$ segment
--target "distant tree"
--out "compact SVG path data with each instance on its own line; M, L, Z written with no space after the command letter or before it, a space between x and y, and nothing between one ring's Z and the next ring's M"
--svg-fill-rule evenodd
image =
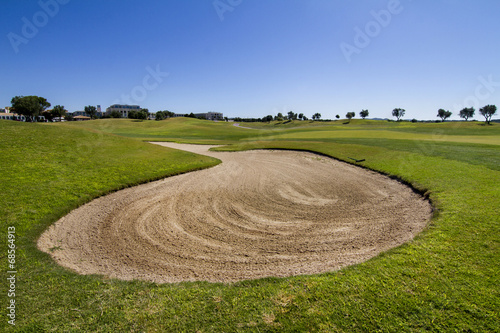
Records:
M149 118L149 110L146 108L144 108L139 111L138 111L137 115L137 119L146 120Z
M176 114L173 112L171 112L167 110L163 111L157 111L155 117L156 120L163 120L174 116Z
M155 119L156 121L160 121L166 119L167 119L167 117L165 113L163 112L165 111L157 111L155 115Z
M185 117L193 118L197 118L196 117L192 111L190 114L186 114Z
M47 121L51 122L53 119L54 118L52 114L52 110L48 110L50 109L44 111L41 113L41 117L42 115Z
M137 119L138 111L134 110L132 110L128 112L128 118L131 119Z
M110 113L110 117L113 118L120 118L122 117L120 112L116 110L114 110Z
M68 121L73 121L74 119L73 120L73 115L69 114L66 114L64 117L65 120Z
M392 116L397 118L397 121L401 121L400 120L405 114L405 110L401 108L395 108L392 112Z
M346 119L347 117L350 121L354 116L355 118L355 112L349 112L346 114Z
M485 106L479 110L480 114L484 116L487 124L491 124L490 123L492 116L496 114L497 109L496 105L487 105Z
M275 118L276 121L283 121L284 119L284 117L282 113L278 113L276 117Z
M452 115L452 112L443 109L439 109L438 112L437 117L441 118L442 122L443 122Z
M307 116L303 116L302 120L303 119L305 121L309 120L308 119L308 117Z
M288 114L288 119L291 120L296 120L297 118L297 114L292 111L289 111Z
M51 105L45 98L36 96L16 96L11 99L12 109L13 112L26 117L26 120L31 122L36 121L37 117L41 115L47 108L51 106Z
M313 120L320 120L321 118L321 114L319 113L315 113L312 117Z
M364 119L369 115L369 111L367 110L363 110L360 112L360 116Z
M61 119L63 117L66 115L67 111L64 107L65 106L57 105L51 110L51 113L52 117Z
M131 119L145 120L148 119L149 115L149 110L147 109L142 109L138 110L132 110L128 112L128 118Z
M337 114L335 117L338 119L340 119L340 115Z
M88 114L91 119L95 119L97 114L97 108L94 106L88 105L90 106L85 106L84 110L86 114Z
M465 108L460 111L459 115L460 117L465 119L466 122L468 119L473 117L475 113L475 109L472 107L468 108Z
M301 112L298 116L298 119L303 120L304 116L303 112L302 114Z
M273 120L273 116L272 115L268 115L262 119L262 121L267 122L271 122Z
M228 117L226 117L228 116L224 117L224 119L227 123L229 121Z

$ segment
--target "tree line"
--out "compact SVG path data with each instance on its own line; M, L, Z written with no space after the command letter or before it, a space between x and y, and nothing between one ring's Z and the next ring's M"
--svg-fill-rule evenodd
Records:
M242 122L269 122L274 121L309 120L303 113L298 114L291 111L284 115L280 112L275 116L269 115L262 118L235 118L235 121ZM479 114L483 116L487 124L490 124L492 116L496 114L497 108L495 105L487 105L479 109ZM459 116L467 121L475 115L475 109L472 107L462 109L459 113ZM402 108L394 108L391 115L396 118L396 121L402 121L402 118L406 115L406 110ZM439 109L436 117L440 118L442 122L451 117L452 112L443 109ZM369 116L369 111L366 109L361 110L358 115L363 119ZM356 112L346 112L345 118L349 120L356 117ZM312 120L321 121L321 113L316 113L312 116ZM340 116L338 113L335 118L340 120ZM416 122L417 120L413 118L412 122ZM327 118L325 121L329 121Z
M66 120L71 120L72 118L68 113L64 106L60 105L55 105L52 109L48 109L51 105L46 98L31 95L33 96L16 96L11 99L11 112L24 116L27 122L34 122L39 121L43 116L47 121L60 120L63 118ZM97 110L96 106L85 106L85 112L92 118L96 118Z
M479 113L484 117L487 124L491 124L490 123L492 116L496 114L497 109L496 105L487 105L479 109ZM470 107L468 108L463 108L459 113L459 117L468 121L468 119L474 117L475 113L475 107ZM440 118L442 122L451 117L453 112L441 108L438 109L436 117ZM405 115L405 110L400 108L395 108L392 112L392 116L396 118L398 122Z
M12 106L11 110L15 113L24 116L28 122L37 121L41 115L50 122L54 119L61 119L72 120L64 106L58 105L54 106L51 110L47 110L51 105L45 98L37 96L14 96L11 101ZM271 115L261 118L235 118L235 121L242 122L255 122L288 121L299 120L306 121L310 119L302 113L297 113L290 111L285 115L279 113L275 116ZM479 113L484 117L488 125L497 111L496 105L487 105L479 109ZM128 111L128 118L144 120L149 119L150 114L148 109L141 109ZM459 111L459 116L467 121L475 115L475 111L474 107L466 107ZM156 120L162 120L175 116L174 112L166 110L156 112L155 117ZM451 117L453 112L440 108L437 113L436 117L440 118L442 122ZM89 105L84 108L85 113L92 119L97 118L97 107ZM406 112L404 108L394 108L391 115L396 118L397 121L401 121ZM123 116L117 111L113 111L108 115L102 117L104 118L120 118ZM322 116L320 113L316 113L311 116L312 121L320 121ZM358 114L364 119L369 116L369 110L363 110ZM349 121L356 116L356 112L348 112L345 116ZM195 114L191 113L184 116L195 118ZM340 115L337 114L335 118L340 119ZM225 120L228 120L226 116Z

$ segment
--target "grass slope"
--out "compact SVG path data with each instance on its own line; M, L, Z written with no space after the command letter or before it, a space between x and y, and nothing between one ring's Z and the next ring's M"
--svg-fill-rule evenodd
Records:
M80 124L35 125L0 122L2 157L2 174L8 173L0 188L11 201L2 205L2 216L9 216L1 228L14 224L19 228L18 331L97 332L119 331L218 332L250 331L255 332L309 331L328 332L444 332L500 332L500 274L499 227L500 172L494 167L499 157L495 145L460 144L453 140L442 140L430 149L423 149L430 141L404 140L396 138L373 139L365 132L388 131L404 131L401 125L384 122L359 124L362 138L335 138L343 124L329 127L330 138L315 137L314 131L324 131L326 127L285 124L288 128L269 128L274 124L262 125L260 131L239 129L212 123L181 119L176 121L134 123L127 121L114 121L111 126L98 121ZM364 166L400 178L427 193L437 209L437 214L428 228L414 240L364 263L331 273L280 279L270 278L232 284L186 283L160 285L138 281L126 282L94 276L79 276L59 267L46 255L36 250L34 242L41 231L64 212L78 204L104 192L165 174L178 163L180 152L169 151L129 139L103 133L111 133L146 139L163 131L165 139L191 140L234 144L218 150L235 150L265 148L310 150L345 160L352 156L365 158ZM444 128L445 136L481 136L470 123L458 128L445 124L405 124L407 133L414 131L424 135L433 135L418 126ZM180 155L183 162L193 161L189 168L205 166L215 163L197 156ZM288 131L307 133L309 139L268 140ZM485 127L489 136L499 136L498 126ZM158 166L166 164L161 171L150 175L152 166ZM486 158L473 151L477 148L485 149ZM136 170L122 177L119 171L130 170ZM457 148L452 154L446 150L450 147ZM211 135L218 130L216 141Z
M141 121L125 119L107 119L96 122L73 122L61 124L62 126L69 127L85 128L102 132L149 141L169 141L189 143L208 144L222 144L231 143L246 138L252 137L257 131L234 127L233 123L217 122L188 118L174 118L162 121Z

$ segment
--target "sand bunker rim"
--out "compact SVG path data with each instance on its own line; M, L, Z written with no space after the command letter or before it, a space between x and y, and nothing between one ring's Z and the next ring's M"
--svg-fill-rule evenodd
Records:
M417 194L409 187L378 173L316 154L293 151L262 150L239 152L208 152L208 146L175 144L169 142L158 144L218 158L223 162L215 167L180 175L122 190L97 199L75 210L52 225L39 239L38 247L49 254L60 264L81 274L99 274L124 280L139 279L162 283L189 281L229 282L273 276L277 277L328 272L366 260L382 252L407 242L424 229L432 215L432 208L429 202ZM48 251L58 246L60 250Z

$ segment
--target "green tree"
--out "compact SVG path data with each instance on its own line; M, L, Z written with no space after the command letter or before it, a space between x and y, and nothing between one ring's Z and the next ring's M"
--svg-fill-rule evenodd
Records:
M138 111L134 110L130 110L132 111L129 111L127 117L130 119L138 119Z
M116 110L114 110L110 113L110 117L113 118L120 118L122 117L120 112Z
M367 110L363 110L360 112L360 116L364 119L369 115L369 111Z
M441 118L442 122L444 122L447 118L451 117L452 113L452 112L443 109L439 109L438 112L437 117Z
M88 114L91 119L95 119L97 114L97 108L94 106L88 105L90 106L85 106L84 110L86 114Z
M128 112L128 118L131 119L145 120L148 119L149 115L149 110L147 109L142 109L138 110L132 110Z
M138 118L136 119L147 120L149 117L149 110L146 108L141 109L138 113Z
M468 119L473 117L475 113L475 109L472 107L468 108L465 108L460 111L459 115L460 117L465 119L466 122Z
M401 108L394 108L392 112L392 116L397 118L397 121L401 121L400 120L405 114L405 110Z
M319 113L315 113L312 117L313 120L320 120L321 118L321 114Z
M336 117L336 119L340 119L340 115L338 114L334 117Z
M346 114L346 118L350 119L348 120L350 121L354 116L355 118L355 112L349 112Z
M291 120L296 120L297 118L297 114L292 111L289 111L288 114L288 119Z
M304 116L303 112L302 114L301 112L298 116L298 119L303 120Z
M155 115L155 119L156 121L160 121L168 118L166 116L164 112L165 111L157 111Z
M261 120L264 122L271 122L273 120L273 116L272 115L268 115Z
M51 110L51 113L52 117L61 119L59 118L65 117L67 110L63 107L65 106L57 105Z
M175 114L176 113L166 110L162 111L160 111L156 112L156 116L155 119L158 120L162 120L170 118L174 116Z
M36 96L14 96L11 101L13 112L26 117L26 120L31 122L36 121L37 117L41 115L47 108L51 106L51 105L45 98Z
M46 120L50 122L52 121L54 117L52 113L52 110L46 109L48 110L46 110L41 113L41 117L42 115Z
M496 114L497 109L496 105L487 105L485 106L479 110L480 114L484 116L487 124L491 124L490 123L492 116Z

